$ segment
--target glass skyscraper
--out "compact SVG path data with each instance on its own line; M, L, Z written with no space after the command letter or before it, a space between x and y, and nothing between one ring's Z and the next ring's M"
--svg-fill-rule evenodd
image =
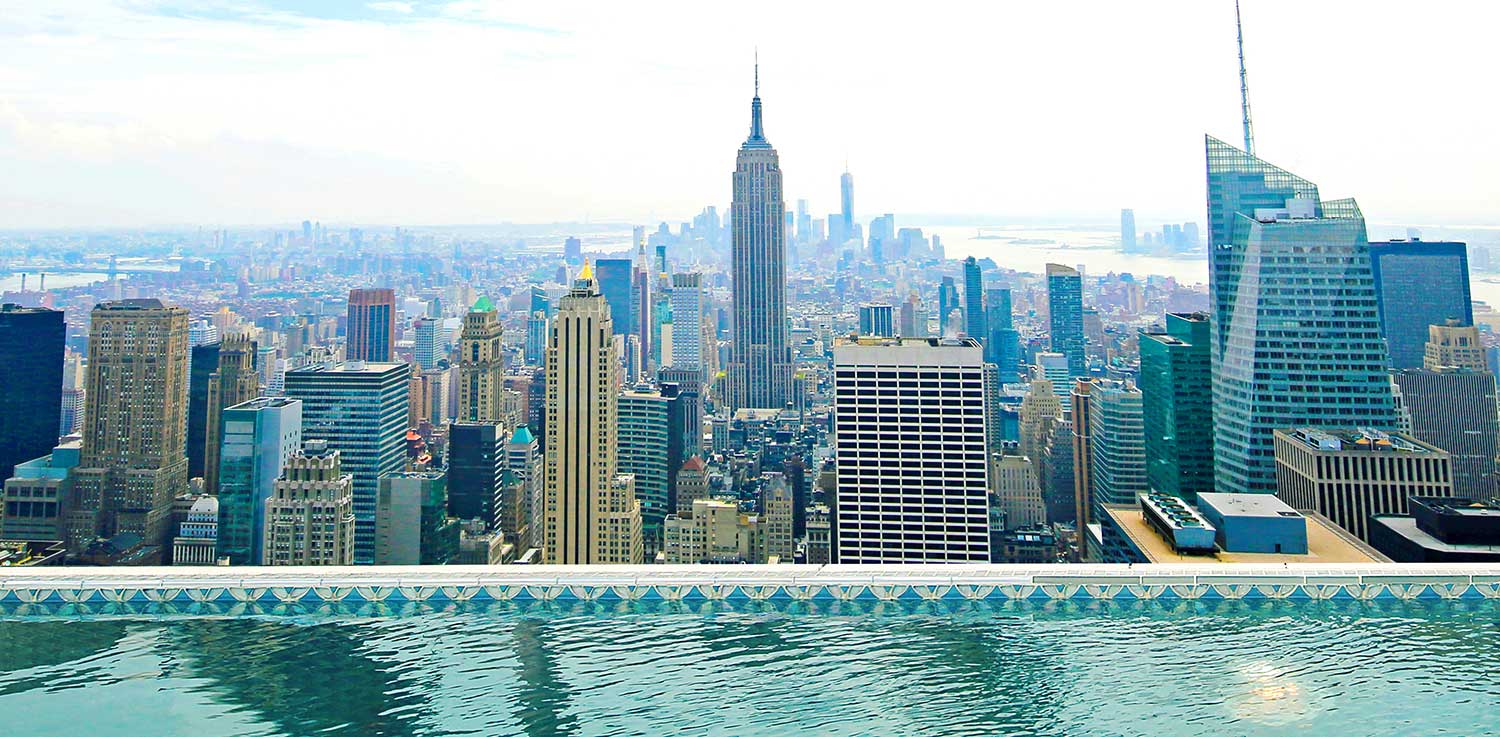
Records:
M9 479L15 465L48 455L57 441L62 388L65 326L63 312L44 308L29 308L11 304L0 305L0 369L0 471Z
M1147 483L1152 490L1195 501L1197 493L1214 491L1212 402L1208 315L1204 313L1183 314L1169 313L1166 317L1166 330L1161 333L1143 333L1139 336L1140 368L1138 385L1142 393Z
M1394 428L1396 417L1384 343L1381 338L1369 247L1363 218L1354 200L1322 201L1315 185L1209 136L1206 142L1210 251L1211 353L1216 490L1220 492L1276 492L1273 433L1276 429L1307 426Z
M264 558L265 503L274 495L275 485L287 460L301 448L301 402L294 399L261 397L223 409L218 496L219 503L217 557L227 557L233 565L259 565Z
M981 270L975 258L971 256L964 260L964 295L963 300L965 320L965 331L968 336L982 342L987 340L986 316L983 301L983 283Z
M1057 264L1046 264L1051 350L1066 357L1069 376L1079 377L1088 375L1083 320L1081 274L1075 269Z
M594 264L593 272L599 289L610 309L612 321L616 329L616 334L631 334L635 329L633 320L634 272L634 265L631 259L626 258L598 259Z
M1387 342L1392 369L1422 369L1429 325L1445 325L1447 320L1455 319L1465 326L1473 325L1473 319L1466 243L1457 242L1428 242L1413 240L1370 243L1370 253L1382 333Z

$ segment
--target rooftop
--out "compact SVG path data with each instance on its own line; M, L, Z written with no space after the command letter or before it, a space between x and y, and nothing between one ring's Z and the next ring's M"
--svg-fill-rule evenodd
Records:
M1367 428L1320 428L1305 427L1286 430L1277 430L1276 433L1311 450L1329 452L1362 452L1446 453L1440 449L1403 433L1389 432Z
M1222 514L1240 517L1258 517L1277 518L1289 516L1300 516L1302 515L1273 494L1245 493L1214 493L1204 492L1196 495L1200 503L1206 503Z
M1420 528L1415 517L1392 515L1375 515L1370 519L1371 527L1383 526L1428 550L1449 553L1490 553L1500 557L1500 545L1476 543L1450 543Z
M405 362L378 362L356 361L334 362L313 363L287 371L287 375L296 374L321 373L330 374L383 374L395 370L407 371Z
M1230 553L1221 551L1213 555L1186 555L1176 552L1170 543L1148 526L1139 505L1104 505L1104 510L1152 563L1175 564L1234 563L1272 565L1295 563L1343 564L1385 562L1387 558L1341 530L1329 520L1313 512L1301 511L1307 522L1308 555L1261 553Z

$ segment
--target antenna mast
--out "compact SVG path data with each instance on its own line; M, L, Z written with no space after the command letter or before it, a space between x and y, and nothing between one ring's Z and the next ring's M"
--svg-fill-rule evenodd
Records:
M1239 68L1242 104L1243 131L1245 152L1253 156L1253 130L1252 126L1245 61L1242 29L1239 0L1235 0L1236 24L1239 59Z

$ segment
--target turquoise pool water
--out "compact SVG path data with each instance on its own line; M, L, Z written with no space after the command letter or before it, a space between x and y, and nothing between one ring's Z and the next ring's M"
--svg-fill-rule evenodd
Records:
M1500 734L1500 601L1325 602L1259 601L1056 604L777 604L465 606L241 616L183 616L163 611L78 614L22 608L0 609L0 722L6 734L45 735L661 735L1471 735Z

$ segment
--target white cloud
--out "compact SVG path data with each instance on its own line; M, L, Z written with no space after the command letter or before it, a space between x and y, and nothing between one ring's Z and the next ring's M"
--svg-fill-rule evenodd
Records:
M399 2L391 0L392 1L384 1L367 3L367 7L376 11L406 15L411 15L415 10L410 2Z

